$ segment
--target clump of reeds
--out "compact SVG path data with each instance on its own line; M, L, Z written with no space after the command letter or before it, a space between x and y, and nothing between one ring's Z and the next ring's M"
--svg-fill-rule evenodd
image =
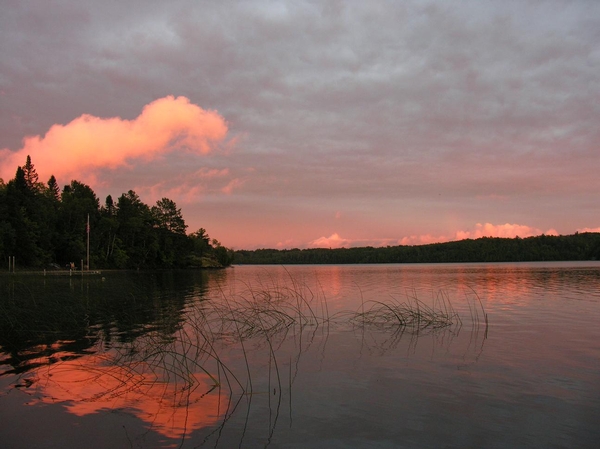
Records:
M246 340L255 337L266 337L270 339L277 335L284 335L292 328L296 326L318 326L327 320L326 316L317 315L317 310L326 310L322 305L314 304L315 296L310 292L301 292L293 288L282 288L274 287L257 289L249 288L244 292L233 295L222 293L222 298L216 301L211 301L211 308L204 311L209 315L208 322L210 322L213 333L222 337L238 340Z
M415 331L439 329L462 324L460 317L452 306L447 294L440 292L434 300L432 305L427 304L417 298L416 295L408 296L404 302L394 298L389 302L371 300L363 302L359 310L350 314L350 322L356 326L370 326L382 329L393 329L404 328Z

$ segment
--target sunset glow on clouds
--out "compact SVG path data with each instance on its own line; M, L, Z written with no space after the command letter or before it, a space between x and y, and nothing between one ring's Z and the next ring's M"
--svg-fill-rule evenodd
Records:
M321 237L309 243L309 247L322 248L336 248L347 247L351 244L351 240L341 238L337 233L335 233L328 237Z
M308 247L317 248L335 248L365 246L370 246L421 245L468 239L476 239L484 237L514 238L517 237L524 238L541 235L558 235L557 231L553 229L545 231L524 225L512 224L507 223L500 225L494 225L490 223L482 224L478 222L473 230L461 231L457 231L452 235L438 235L436 236L428 234L407 236L398 240L388 239L359 239L355 240L343 238L335 232L329 237L321 237L310 242ZM599 228L578 231L581 232L600 232Z
M591 232L596 233L600 233L600 227L596 227L598 228L587 228L577 229L577 232L582 233L586 233Z
M106 168L111 169L134 164L139 160L148 161L173 151L189 151L204 154L209 153L215 145L224 140L227 133L227 126L223 118L213 111L206 111L190 102L187 98L170 96L154 101L144 107L140 115L132 120L124 120L118 117L100 118L85 114L64 125L53 125L44 136L25 137L21 150L14 152L5 149L0 155L2 159L0 171L5 178L9 179L17 166L22 165L29 154L37 167L38 173L45 175L44 180L52 174L61 179L81 178L90 179L98 169Z
M513 224L507 223L499 225L494 225L490 223L481 224L477 223L474 230L458 231L452 236L436 236L426 235L405 237L401 239L399 243L405 245L413 245L434 243L468 239L476 239L484 237L507 238L513 238L517 237L524 238L541 235L558 235L557 231L553 229L545 231L525 225Z
M234 3L175 0L168 2L103 2L51 3L33 0L9 4L0 17L0 176L7 182L29 154L43 182L53 173L61 186L75 179L91 184L101 201L133 188L147 204L166 196L177 202L191 231L203 227L225 245L236 248L372 246L427 243L477 237L572 233L600 227L600 177L596 176L600 161L600 52L600 2L574 0L483 2L472 0L451 3L440 0L362 3L252 0Z

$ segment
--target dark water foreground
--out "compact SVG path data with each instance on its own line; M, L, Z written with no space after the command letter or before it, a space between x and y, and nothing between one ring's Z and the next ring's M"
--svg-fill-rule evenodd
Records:
M0 439L2 448L298 447L335 448L491 447L598 448L600 444L600 263L557 264L318 266L286 267L241 267L215 272L116 272L97 277L0 277Z

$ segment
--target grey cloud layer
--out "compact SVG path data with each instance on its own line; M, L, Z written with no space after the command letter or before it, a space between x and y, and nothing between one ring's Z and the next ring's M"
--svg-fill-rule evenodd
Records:
M564 204L566 194L585 197L600 186L592 166L600 166L600 19L599 1L476 1L270 2L266 1L220 2L199 1L61 2L1 0L0 38L0 147L18 148L23 136L44 133L52 123L65 123L82 113L133 118L144 104L168 94L185 95L201 107L218 110L230 123L230 131L241 139L233 157L212 160L217 169L227 165L233 174L245 178L245 194L258 199L277 193L273 198L312 198L322 202L359 197L436 200L440 192L457 196L453 201L484 196L554 195Z

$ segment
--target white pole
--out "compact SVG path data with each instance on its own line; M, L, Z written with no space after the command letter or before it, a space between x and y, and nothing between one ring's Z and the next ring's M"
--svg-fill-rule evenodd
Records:
M89 218L89 214L88 212L87 221L87 271L89 271L90 267L90 253L89 249L90 245L90 227Z

